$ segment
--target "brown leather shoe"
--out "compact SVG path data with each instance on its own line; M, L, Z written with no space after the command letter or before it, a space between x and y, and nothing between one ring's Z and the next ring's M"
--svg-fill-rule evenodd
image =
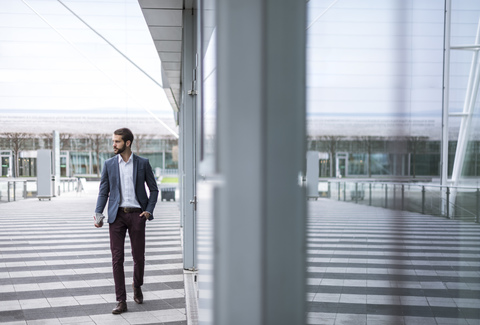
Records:
M116 307L112 310L112 314L120 314L127 311L127 306L126 301L119 301Z
M142 287L135 287L133 283L132 284L134 296L134 301L138 304L142 304L143 302L143 294L141 288Z

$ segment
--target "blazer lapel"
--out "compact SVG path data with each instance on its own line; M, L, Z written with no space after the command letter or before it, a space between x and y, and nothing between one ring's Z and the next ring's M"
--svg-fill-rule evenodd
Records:
M114 178L117 183L118 184L115 184L118 189L120 190L120 177L119 166L118 157L117 155L113 161L114 161L113 169L114 171Z
M137 174L138 164L137 157L136 155L132 153L133 157L133 181L134 187L136 186L136 182Z

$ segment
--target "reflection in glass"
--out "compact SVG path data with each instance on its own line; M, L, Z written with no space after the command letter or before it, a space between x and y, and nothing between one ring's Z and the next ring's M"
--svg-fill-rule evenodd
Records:
M346 321L359 324L380 323L479 322L480 281L469 272L478 272L479 262L471 260L480 250L478 239L480 232L474 222L479 222L480 182L480 132L478 100L475 96L471 128L466 137L465 160L461 167L460 187L440 187L442 164L442 123L448 122L448 178L452 177L454 163L458 158L462 114L469 93L468 88L472 64L478 70L474 49L452 49L449 62L444 62L445 31L451 29L451 46L474 44L480 18L480 2L472 0L451 0L452 12L446 11L449 1L339 1L317 0L308 2L307 84L308 150L318 151L320 171L319 201L310 201L307 246L307 292L309 324L334 323ZM442 110L446 106L451 114L447 121L442 121ZM444 85L450 93L449 102L444 102ZM450 75L444 75L444 63L450 67ZM451 16L451 24L446 25L445 12ZM478 91L478 83L471 90Z
M203 171L213 172L214 168L213 164L216 144L216 116L217 112L216 93L216 54L215 9L215 5L213 1L203 1L202 6L201 46L202 58L202 82L201 125L201 158Z

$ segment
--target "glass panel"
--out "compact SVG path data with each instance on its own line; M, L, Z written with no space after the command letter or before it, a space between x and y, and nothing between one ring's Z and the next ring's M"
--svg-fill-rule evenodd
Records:
M351 154L349 155L348 168L348 175L366 175L366 170L367 166L366 161L366 154Z
M216 150L216 123L217 115L216 88L217 84L216 71L216 1L210 0L200 1L200 22L201 38L200 42L201 64L201 77L200 134L200 160L197 170L201 177L198 177L196 192L198 201L197 218L197 230L198 246L197 257L199 268L199 279L204 279L198 287L198 316L199 324L212 324L214 318L213 314L214 294L214 243L213 233L214 197L215 185L210 181L216 172L215 160Z
M451 25L445 27L445 1L339 1L318 0L307 2L309 18L307 30L307 109L309 150L316 150L325 156L319 160L320 168L319 201L309 201L309 217L307 243L307 292L308 324L353 322L359 324L380 323L479 323L479 279L470 272L478 269L478 261L473 259L479 252L479 229L475 224L480 217L479 153L480 149L479 98L474 97L470 122L461 122L467 96L478 91L478 84L468 90L469 80L475 80L478 67L473 49L451 49L450 76L444 80L444 36L451 26L451 45L474 45L480 17L480 1L452 0ZM460 187L441 188L440 184L442 137L443 85L448 86L450 112L458 114L449 118L448 170L450 177L461 143L457 143L462 126L471 123L466 138L465 160L462 165ZM345 152L348 158L341 157L337 152ZM328 166L337 171L328 173Z
M66 177L67 175L67 157L63 156L61 157L60 158L60 171L61 177Z
M347 159L345 158L338 158L338 164L337 173L337 177L341 178L347 176L346 173L346 167Z
M215 1L202 1L201 28L201 43L202 63L201 68L202 80L201 128L201 140L200 138L201 153L200 158L201 162L201 169L210 173L214 171L214 159L216 143L216 117L217 113L216 92L216 33L215 28L216 24L215 19Z

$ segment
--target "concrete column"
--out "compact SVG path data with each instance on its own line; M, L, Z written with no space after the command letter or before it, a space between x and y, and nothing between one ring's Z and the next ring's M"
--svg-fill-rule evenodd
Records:
M220 0L216 3L217 11L218 141L217 167L222 181L215 198L214 234L215 245L213 285L213 324L286 325L305 323L305 229L306 202L304 189L299 186L299 174L304 175L305 163L305 2L293 0Z

